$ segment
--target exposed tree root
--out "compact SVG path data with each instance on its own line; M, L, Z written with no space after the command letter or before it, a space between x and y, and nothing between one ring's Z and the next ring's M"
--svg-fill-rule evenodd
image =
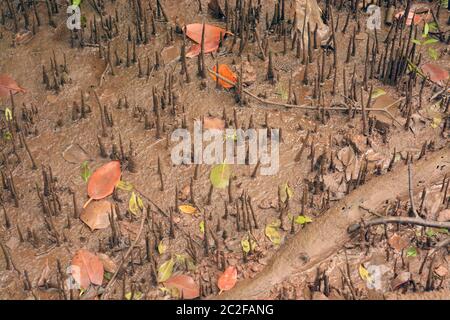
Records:
M300 231L283 245L280 248L263 271L258 274L255 278L242 281L232 290L211 299L257 299L264 298L268 293L268 289L281 282L290 276L306 271L329 257L343 246L351 238L347 230L349 226L359 223L364 216L365 211L361 207L376 209L388 200L408 195L408 170L406 165L400 165L392 172L374 178L364 185L355 190L346 197L338 202L330 209L320 217ZM414 174L415 188L419 188L437 181L450 172L450 149L446 147L441 150L428 155L412 165Z

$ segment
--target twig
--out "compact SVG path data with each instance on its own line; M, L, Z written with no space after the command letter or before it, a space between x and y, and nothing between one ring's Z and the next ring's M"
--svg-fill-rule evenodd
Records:
M391 223L410 224L428 227L444 229L450 229L450 222L442 222L426 220L421 218L407 217L385 217L381 218L377 218L372 220L367 221L363 224L367 227L382 224ZM359 224L354 224L348 228L348 232L353 232L359 229L362 226Z
M412 173L411 164L412 160L412 156L410 156L408 160L408 184L410 203L411 207L411 211L414 217L416 217L418 216L416 211L415 208L413 197L413 190Z
M433 249L431 251L429 255L430 256L431 256L437 253L440 249L445 248L450 245L450 237L447 238L437 243Z
M276 102L268 100L263 99L259 97L244 88L242 91L249 96L263 104L271 105L276 106L288 108L293 108L305 110L319 110L318 106L307 105L309 104L298 105ZM388 115L394 121L401 125L390 112L384 109L378 108L365 108L366 111L378 112L382 112ZM237 85L233 82L219 74L213 71L212 69L208 68L208 71L212 74L218 77L225 82L231 85ZM350 109L346 107L332 107L324 109L327 111L347 111ZM355 107L351 110L362 111L363 108ZM397 100L394 104L399 102Z
M139 230L137 235L136 238L123 257L123 258L121 262L115 272L106 286L103 293L101 297L102 300L105 300L108 296L108 290L111 288L115 281L117 276L125 261L139 241L143 230L145 220L147 215L143 212L142 213L141 222Z
M99 87L101 87L103 83L103 81L106 77L106 73L108 72L110 66L109 63L106 63L106 66L104 70L101 75L99 83Z

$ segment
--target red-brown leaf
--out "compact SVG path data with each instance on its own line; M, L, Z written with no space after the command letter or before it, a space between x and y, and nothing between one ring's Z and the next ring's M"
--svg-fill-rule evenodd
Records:
M221 34L223 38L229 32L222 28L207 24L205 24L204 50L204 51L204 53L208 53L213 52L217 50L219 46ZM202 36L203 24L197 23L187 25L185 30L186 36L198 44L193 46L186 55L189 59L196 56L201 52L201 45Z
M427 64L422 65L421 69L425 75L429 76L431 81L438 83L440 83L448 79L449 75L448 71L444 69L437 65L431 63L427 63Z
M109 216L112 210L114 214L114 208L110 202L106 200L101 200L99 201L92 202L83 209L80 218L85 224L89 226L92 231L98 229L102 229L106 228L110 226Z
M91 199L97 200L102 199L108 196L113 193L115 187L120 180L121 174L120 161L112 161L107 163L99 168L93 173L89 179L88 184L88 194Z
M10 95L10 90L14 94L18 92L26 92L26 90L18 85L16 81L6 74L0 74L0 97L6 97Z
M233 83L236 84L237 80L237 76L236 75L227 65L223 64L221 64L220 66L219 64L219 69L218 73L223 77ZM223 87L227 89L233 88L236 85L233 85L219 78L219 84ZM212 73L211 72L211 77L212 77L215 82L216 80L216 75ZM215 65L212 70L217 73Z
M230 266L226 268L226 270L219 276L218 281L218 286L220 290L225 291L232 289L235 285L237 281L237 270L235 266Z
M104 268L102 263L100 259L94 254L84 249L81 249L77 251L72 259L72 264L71 269L72 275L75 280L82 288L87 289L91 283L95 285L101 285L103 280Z
M185 299L193 299L199 297L199 286L192 277L185 275L177 275L173 276L165 282L164 281L164 286L170 289L174 288L178 289L180 295Z

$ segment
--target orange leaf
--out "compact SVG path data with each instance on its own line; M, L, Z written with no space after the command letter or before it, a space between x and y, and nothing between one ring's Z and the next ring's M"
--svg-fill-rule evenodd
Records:
M219 66L219 72L218 72L220 75L228 80L233 83L236 84L237 80L237 77L226 64L222 64L220 65ZM232 85L225 81L221 79L219 79L219 84L223 87L227 89L233 88L236 85ZM212 77L215 82L216 80L216 75L212 73L211 72L211 77ZM215 65L212 70L217 73Z
M205 24L205 44L208 43L215 42L219 45L220 37L220 33L224 36L231 33L223 29L209 24ZM185 29L186 35L188 37L195 42L199 44L201 43L202 36L203 24L200 23L188 24Z
M120 162L118 161L112 161L107 163L99 168L93 173L89 179L88 184L88 194L90 198L88 202L83 206L86 207L88 203L92 200L97 200L102 199L108 196L113 193L115 187L120 180L121 173Z
M72 276L75 280L83 289L87 289L91 283L95 285L101 285L103 280L104 268L102 263L100 259L94 254L84 249L81 249L77 251L72 259L72 266L71 270Z
M0 97L5 97L9 96L11 90L13 94L14 94L18 92L26 92L26 90L19 86L15 80L10 77L10 76L5 74L1 74L0 77Z
M174 288L178 289L180 295L185 299L193 299L199 297L199 287L192 277L185 275L177 275L173 276L165 282L164 281L164 286L170 289Z
M237 281L237 270L235 266L230 266L226 268L226 270L219 276L218 281L218 286L221 291L226 291L232 289L235 285Z
M114 208L110 202L106 200L96 201L91 203L85 208L83 208L80 218L85 224L89 226L92 231L98 229L102 229L106 228L110 226L109 216L112 210L114 214Z

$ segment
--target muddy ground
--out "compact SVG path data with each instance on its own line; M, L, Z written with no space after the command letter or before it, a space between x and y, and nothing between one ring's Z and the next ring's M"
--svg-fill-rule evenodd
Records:
M135 41L136 1L82 1L81 10L85 23L83 48L80 44L80 33L71 33L66 26L66 1L55 1L59 9L51 14L55 25L50 27L46 2L34 1L41 22L39 27L32 6L26 9L30 20L26 37L19 37L7 5L17 6L18 1L7 0L0 3L3 16L0 27L0 73L10 75L27 92L14 94L14 108L9 96L3 97L1 108L13 108L13 120L1 115L2 178L0 228L0 298L5 299L98 299L119 265L114 283L108 287L108 299L177 299L154 278L162 264L173 257L176 261L173 273L190 275L200 286L201 298L218 296L217 278L227 266L237 266L238 281L252 277L270 266L272 256L288 240L309 226L290 222L299 215L310 217L312 222L360 184L370 184L371 177L382 175L407 161L410 156L416 161L425 154L448 148L449 96L445 81L436 84L408 67L392 84L381 79L376 69L394 31L383 23L376 35L365 27L367 17L362 8L350 16L346 32L342 32L353 1L330 1L333 19L336 27L335 40L312 49L312 62L306 67L292 42L293 11L286 10L286 19L271 25L275 1L261 1L258 29L264 46L269 43L266 53L271 52L275 79L268 82L268 56L264 61L253 32L239 53L240 36L227 36L217 54L205 54L205 66L210 69L218 62L229 66L238 75L243 64L244 88L256 96L281 105L267 105L235 89L218 88L208 73L205 80L197 75L197 58L187 59L190 83L181 72L180 54L184 36L176 31L185 24L203 22L225 28L225 19L215 19L207 9L208 1L201 1L202 12L197 1L161 1L168 19L158 15L156 1L142 1L144 15L150 18L155 11L155 34L149 31L149 42L136 45L136 60L127 66L127 43L131 58ZM260 299L373 299L415 297L450 298L448 250L444 247L428 258L431 249L448 237L448 230L410 225L387 224L372 227L358 234L340 250L309 271L285 276L284 282L268 287ZM252 177L255 165L232 165L231 190L214 188L209 200L211 165L172 165L170 134L185 123L192 131L194 120L208 116L222 119L225 113L229 128L248 127L251 118L255 128L281 128L280 169L277 175ZM136 215L129 211L130 192L118 189L107 199L117 205L119 213L114 222L116 227L93 231L77 217L87 199L86 183L81 176L81 166L86 160L91 172L112 159L122 160L122 181L130 182L150 210L136 248L122 261L139 232L142 212ZM91 286L85 290L69 290L65 282L72 257L80 248L107 255L113 264L112 271L106 273L102 286ZM435 14L439 27L431 36L440 40L428 46L417 46L413 61L432 62L449 71L449 12L434 1L423 4ZM427 181L425 198L422 190L413 190L416 210L426 220L448 221L448 177L441 176L433 181ZM409 197L403 197L392 203L382 203L379 208L365 208L369 219L379 216L407 216L411 213ZM236 206L243 194L250 196L258 227L241 223L237 231ZM326 109L336 107L359 108L362 96L366 103L371 88L384 90L385 94L371 101L371 108L388 108L389 113L371 110L365 116L365 133L361 112ZM376 290L369 289L363 275L370 265L382 266L382 286ZM378 45L373 74L365 87L366 43L369 36L371 50ZM265 227L281 217L283 223L279 230L281 245L275 244L265 235ZM198 213L191 216L176 209L174 204L192 204L191 186ZM241 240L251 236L257 245L248 253L243 253ZM279 187L288 183L292 196L286 201L279 200ZM348 43L354 33L355 53L346 64ZM154 115L153 89L159 100L160 120ZM19 31L25 28L24 16L18 8L16 16ZM317 110L287 107L286 103L317 106ZM397 29L398 38L408 39L409 27ZM318 62L326 79L316 86ZM64 80L64 85L54 86L55 58L59 72L57 81ZM200 225L206 219L208 254ZM344 90L349 91L354 82L356 96L344 97ZM48 89L43 82L43 65L50 78ZM439 54L435 61L427 54L429 46ZM98 31L98 43L91 30L95 18ZM107 158L100 153L99 140L106 150ZM171 210L174 236L169 235ZM109 16L115 22L110 31L107 27ZM230 11L234 15L235 1L229 1ZM190 238L196 254L187 249ZM419 38L424 27L422 23L417 26ZM163 188L158 168L158 158L161 165ZM334 49L336 53L336 73L333 67ZM167 248L160 253L157 248L161 243ZM80 112L83 96L86 112ZM399 5L395 12L404 11L405 5ZM101 112L94 91L103 106ZM108 49L113 70L108 65ZM144 75L139 78L139 63ZM386 5L382 2L383 21ZM306 68L309 82L304 83ZM409 183L406 176L399 184ZM102 130L102 118L108 120ZM33 169L30 152L37 168ZM344 86L343 68L347 72ZM130 155L130 142L135 153ZM318 3L325 10L325 1Z

